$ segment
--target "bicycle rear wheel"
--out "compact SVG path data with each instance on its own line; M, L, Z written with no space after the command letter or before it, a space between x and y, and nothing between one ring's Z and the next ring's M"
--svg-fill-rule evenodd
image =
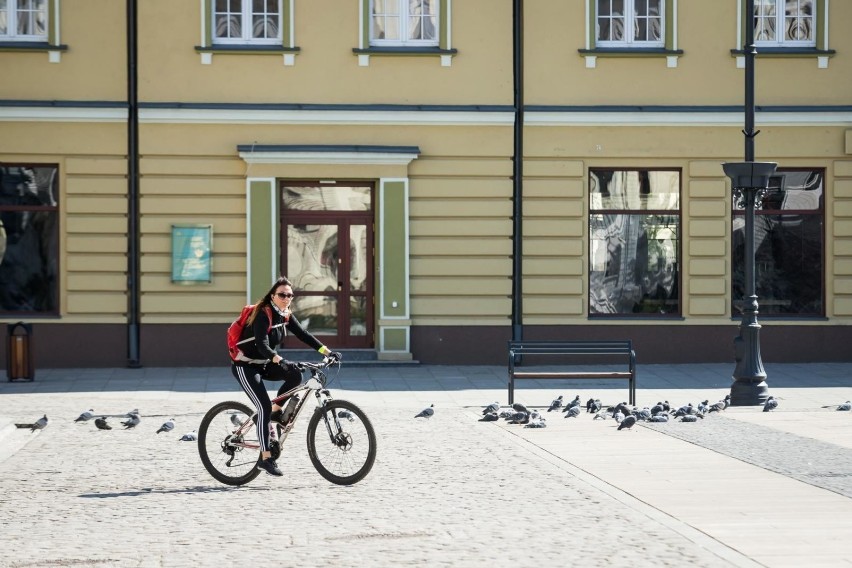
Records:
M202 463L207 471L217 480L227 485L243 485L257 477L260 472L256 467L260 454L260 444L257 438L257 429L251 418L255 412L245 404L233 401L227 401L218 404L210 409L201 420L198 436L198 447Z
M323 407L318 407L310 420L307 430L307 444L310 459L317 471L330 482L341 485L350 485L362 480L370 471L374 463L376 455L376 437L372 424L362 410L352 403L344 400L331 400Z

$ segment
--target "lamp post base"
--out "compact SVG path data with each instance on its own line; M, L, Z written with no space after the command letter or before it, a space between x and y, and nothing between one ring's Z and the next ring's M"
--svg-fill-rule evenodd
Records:
M762 406L766 401L769 396L769 388L767 382L764 380L751 381L753 380L734 380L731 388L731 397L730 406Z

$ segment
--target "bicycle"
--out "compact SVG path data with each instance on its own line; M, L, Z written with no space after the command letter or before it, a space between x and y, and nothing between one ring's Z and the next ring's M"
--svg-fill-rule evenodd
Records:
M334 399L326 386L329 381L326 371L336 360L325 358L319 363L302 361L295 364L304 375L300 385L272 399L272 403L281 404L287 399L281 422L270 422L275 434L270 436L270 449L272 458L277 460L281 454L283 444L291 432L311 393L318 403L307 425L307 447L311 463L326 480L339 485L351 485L361 480L370 472L376 457L376 436L371 422L361 409L350 401ZM225 401L213 406L203 417L198 430L198 447L202 463L213 478L227 485L243 485L255 479L262 472L255 466L260 458L260 444L257 438L256 412L243 402Z

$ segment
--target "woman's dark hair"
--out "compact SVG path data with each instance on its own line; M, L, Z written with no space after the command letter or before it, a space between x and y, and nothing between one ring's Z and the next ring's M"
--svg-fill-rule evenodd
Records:
M251 325L256 317L259 310L271 305L272 303L272 296L279 287L283 285L290 286L292 289L292 284L286 276L280 276L266 293L266 294L257 301L252 311L247 320L246 325Z

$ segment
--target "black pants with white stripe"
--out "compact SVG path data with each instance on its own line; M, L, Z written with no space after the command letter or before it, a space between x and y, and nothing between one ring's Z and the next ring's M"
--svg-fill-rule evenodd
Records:
M302 379L301 372L290 363L258 365L239 362L232 362L232 373L254 405L258 414L257 424L258 432L258 439L261 445L261 451L269 451L269 427L271 411L271 399L262 380L277 381L284 381L277 391L279 395L299 385Z

